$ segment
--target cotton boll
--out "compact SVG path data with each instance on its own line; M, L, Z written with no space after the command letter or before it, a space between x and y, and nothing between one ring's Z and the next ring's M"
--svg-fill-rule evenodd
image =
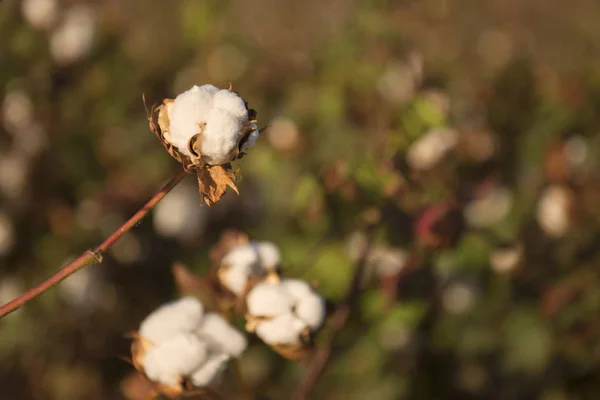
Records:
M259 255L254 247L245 243L244 245L237 246L231 249L222 260L222 264L227 265L237 265L241 264L248 265L252 265L258 263L259 259Z
M299 302L303 299L313 295L314 292L311 286L306 282L302 280L296 279L283 279L280 284L281 288L289 294L293 298L295 302Z
M311 293L310 295L304 298L299 302L297 304L295 310L295 314L308 326L311 331L317 330L322 324L326 314L325 300L317 294Z
M192 297L187 297L177 301L163 305L149 315L141 324L139 332L141 336L157 345L180 333L193 331L200 325L203 314L203 306L198 300Z
M213 107L225 111L230 114L230 115L239 119L248 119L248 114L246 106L243 100L235 93L231 91L227 90L221 90L216 93L213 99Z
M207 345L201 341L193 334L180 334L156 347L152 348L147 352L142 361L142 365L145 373L150 379L167 385L177 385L180 381L182 377L190 374L197 370L206 360L208 356L208 352Z
M213 106L213 96L220 90L212 85L204 85L202 86L194 86L190 89L178 95L175 99L169 114L170 122L170 128L169 137L172 144L177 147L180 152L188 156L192 156L188 149L188 143L190 139L201 131L200 125L206 122L210 111Z
M259 242L255 243L255 247L257 252L260 259L260 263L263 268L267 270L273 270L279 265L280 261L280 253L278 248L273 242Z
M202 138L202 155L204 160L208 163L214 165L223 164L232 160L231 152L236 148L241 137L241 132L245 122L247 121L247 117L241 117L233 116L230 112L220 108L213 108L208 115Z
M199 328L196 332L200 337L209 341L217 345L221 351L229 355L236 357L240 356L247 346L246 338L238 331L234 328L222 317L215 313L209 313L205 315Z
M406 155L408 164L413 168L421 170L428 170L435 166L446 154L450 150L455 147L458 140L458 133L453 130L445 128L434 128L425 134L410 146Z
M24 0L21 4L21 11L25 20L33 27L39 29L49 29L54 23L58 13L57 0Z
M573 201L573 193L566 187L554 185L547 188L542 195L537 206L537 219L538 223L544 232L550 237L557 238L566 234L570 227L571 221L570 209Z
M250 265L246 264L236 264L220 270L219 275L220 280L223 285L224 286L233 293L238 296L242 295L247 285L250 273Z
M256 331L257 336L261 338L265 342L271 345L276 345L280 344L285 345L296 345L301 343L301 335L306 326L303 321L288 313L272 319L271 320L263 321L257 326Z
M268 317L275 316L287 313L290 311L293 305L293 299L278 285L274 285L267 283L260 283L253 288L249 293L247 297L247 305L248 311L251 315Z
M228 361L230 357L226 354L221 354L212 355L198 370L191 374L190 378L193 385L197 387L211 387L219 383Z
M198 207L197 194L198 190L196 186L184 182L178 186L171 192L155 207L153 215L153 224L156 231L160 234L167 237L174 237L185 240L195 238L202 232L207 221L207 212L205 207Z
M53 32L50 41L50 50L53 57L59 64L69 64L78 60L88 54L91 49L96 32L95 16L92 9L86 6L81 5L69 8L66 12L63 23Z

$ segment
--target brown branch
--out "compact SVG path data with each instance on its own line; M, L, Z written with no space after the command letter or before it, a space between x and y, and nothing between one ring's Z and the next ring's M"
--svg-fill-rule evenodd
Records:
M154 206L161 200L186 176L186 172L183 170L179 172L167 183L140 209L126 222L112 234L101 244L92 250L88 250L82 254L73 261L62 268L53 275L38 285L28 290L24 293L8 303L0 307L0 319L46 291L54 286L72 274L88 265L101 262L104 254L113 244L145 217Z
M345 327L349 318L351 310L355 303L360 292L360 287L365 273L367 261L372 245L373 237L375 229L375 225L370 225L367 229L367 242L361 252L355 267L353 277L343 302L337 307L330 320L330 338L328 343L317 349L303 378L296 388L292 398L294 400L307 400L316 383L324 372L331 358L333 344L337 336Z

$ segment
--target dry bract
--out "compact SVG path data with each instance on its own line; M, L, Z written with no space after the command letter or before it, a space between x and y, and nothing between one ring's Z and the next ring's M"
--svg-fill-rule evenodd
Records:
M236 177L230 162L243 156L246 149L254 145L259 133L256 123L256 111L248 108L246 103L232 89L221 90L211 85L195 86L173 99L166 99L157 107L152 108L148 116L151 129L169 153L182 164L187 171L197 175L200 193L204 202L209 206L218 202L229 187L238 193L235 183Z

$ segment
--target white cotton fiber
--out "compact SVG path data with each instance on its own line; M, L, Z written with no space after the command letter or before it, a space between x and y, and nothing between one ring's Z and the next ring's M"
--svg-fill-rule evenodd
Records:
M234 247L226 254L222 261L222 264L229 265L236 265L240 264L249 265L256 264L259 260L257 252L255 248L247 244Z
M253 242L254 246L258 254L262 268L266 270L273 270L279 265L280 261L280 254L279 250L275 244L267 241L261 242Z
M237 330L228 323L223 317L216 313L209 313L205 315L199 328L196 332L200 338L207 341L218 348L222 352L235 357L240 356L247 346L246 338Z
M231 152L237 145L243 134L242 130L244 125L247 121L247 117L239 117L232 115L229 111L219 108L213 108L208 115L205 128L202 137L202 155L204 160L210 164L217 165L231 161Z
M203 313L203 306L196 298L190 297L186 297L177 301L165 304L157 309L145 318L140 327L139 332L141 336L157 345L167 340L180 333L190 332L196 329L200 324Z
M256 329L256 334L265 342L272 345L283 344L287 344L291 345L300 344L301 340L301 333L306 327L303 321L288 313L272 319L260 322Z
M244 101L235 93L231 91L227 90L221 90L214 94L213 101L213 107L219 109L226 111L232 116L241 119L247 119L248 115L246 107Z
M250 273L249 266L242 264L237 264L221 269L219 276L219 278L223 286L225 287L237 296L242 295L245 291Z
M281 288L285 291L297 302L306 297L314 295L314 291L310 285L305 281L297 279L284 279L280 281Z
M247 307L249 314L255 316L268 317L281 315L290 312L293 305L293 299L278 285L266 283L259 283L248 293L247 300Z
M208 356L208 352L207 345L201 341L193 334L187 333L185 334L180 334L154 348L150 349L143 358L142 363L145 373L151 380L163 383L169 385L175 385L179 383L182 377L192 373L198 369L206 360Z
M248 113L244 101L234 92L227 90L220 90L212 85L194 86L194 87L176 97L170 112L169 140L182 153L188 156L193 157L188 148L189 140L195 135L202 132L201 143L202 160L211 165L219 165L229 162L237 153L237 146L246 132L245 126L248 122Z
M325 300L317 294L313 293L302 299L296 304L295 311L296 316L306 323L310 330L313 331L317 330L322 324L326 314Z
M198 369L189 376L193 385L197 387L211 387L219 383L222 377L224 371L229 360L229 356L225 354L221 353L212 356Z
M214 94L218 92L218 88L212 85L205 85L201 86L194 86L190 89L180 94L175 99L170 114L170 142L177 147L180 152L188 156L192 155L187 148L188 142L192 136L200 132L200 125L206 122L209 113L212 107L212 101Z

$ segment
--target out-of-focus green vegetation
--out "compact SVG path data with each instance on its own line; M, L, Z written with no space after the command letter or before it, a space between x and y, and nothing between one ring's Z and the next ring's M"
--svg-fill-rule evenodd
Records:
M364 216L378 210L380 217L363 290L348 326L335 342L332 363L314 390L315 399L594 399L600 397L600 135L600 2L525 1L273 1L58 1L32 1L4 0L0 6L0 302L5 303L114 231L179 168L148 129L142 94L151 105L197 84L211 83L225 88L229 82L259 113L260 125L272 125L249 155L237 163L241 169L240 196L230 193L214 208L202 207L191 178L165 199L158 210L122 239L99 265L80 272L0 322L0 399L117 399L137 391L128 377L133 369L118 358L129 353L125 337L152 308L178 295L169 267L179 260L201 275L210 266L208 252L227 228L245 229L251 238L273 240L282 248L285 273L318 282L319 291L335 303L344 296L363 237ZM258 395L286 400L303 374L303 366L284 360L256 340L242 359L242 373ZM233 379L226 379L226 398L241 398Z

